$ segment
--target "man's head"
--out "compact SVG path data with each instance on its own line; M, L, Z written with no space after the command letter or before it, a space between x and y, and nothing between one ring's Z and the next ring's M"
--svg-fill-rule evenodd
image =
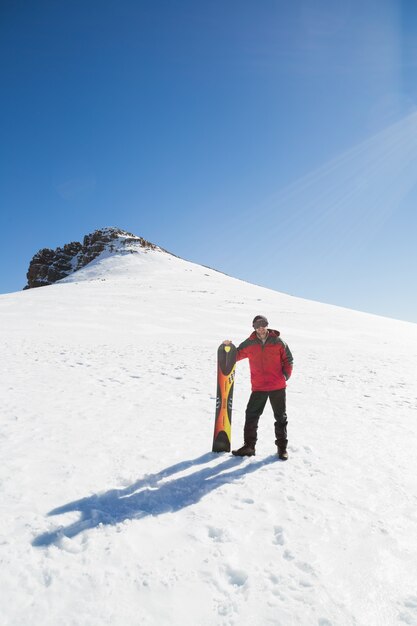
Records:
M261 327L266 328L268 327L268 321L266 317L261 315L257 315L253 320L252 324L254 329L256 330Z
M259 338L263 339L267 336L268 332L267 328L268 326L268 322L267 318L261 315L257 315L253 320L252 324Z

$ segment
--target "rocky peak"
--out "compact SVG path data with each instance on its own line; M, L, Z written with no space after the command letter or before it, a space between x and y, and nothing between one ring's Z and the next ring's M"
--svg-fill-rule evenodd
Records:
M97 230L85 236L82 243L78 242L71 242L54 250L45 248L37 252L31 260L27 274L28 283L24 289L33 288L53 284L85 266L99 256L105 250L111 253L126 251L135 252L138 248L159 249L156 245L140 237L117 228L111 227Z

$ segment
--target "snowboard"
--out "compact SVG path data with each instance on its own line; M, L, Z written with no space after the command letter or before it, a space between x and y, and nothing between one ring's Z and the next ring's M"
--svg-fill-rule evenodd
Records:
M230 452L231 446L231 434L232 406L237 350L233 344L225 345L223 344L219 346L217 354L217 384L216 407L214 432L212 452Z

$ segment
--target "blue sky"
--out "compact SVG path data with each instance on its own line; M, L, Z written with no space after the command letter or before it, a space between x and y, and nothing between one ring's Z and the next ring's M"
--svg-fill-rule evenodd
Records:
M417 322L417 291L414 286L417 269L417 72L417 6L412 0L302 0L286 1L199 0L75 0L71 2L2 0L0 4L0 199L1 207L0 293L22 289L30 259L39 248L60 246L103 226L118 226L142 236L183 257L255 283L295 295Z

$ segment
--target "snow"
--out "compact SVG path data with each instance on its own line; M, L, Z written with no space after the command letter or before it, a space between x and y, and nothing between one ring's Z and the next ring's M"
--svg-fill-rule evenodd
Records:
M255 286L155 250L135 249L134 253L105 255L56 285L0 296L1 372L0 497L0 623L5 626L200 625L348 626L417 625L417 390L417 325L311 302ZM211 452L214 421L216 348L225 337L238 343L247 337L254 314L265 314L291 348L296 364L288 386L289 462L276 460L272 413L269 405L261 419L256 457L243 459ZM247 361L237 367L233 419L233 448L241 445L245 406L250 392Z

